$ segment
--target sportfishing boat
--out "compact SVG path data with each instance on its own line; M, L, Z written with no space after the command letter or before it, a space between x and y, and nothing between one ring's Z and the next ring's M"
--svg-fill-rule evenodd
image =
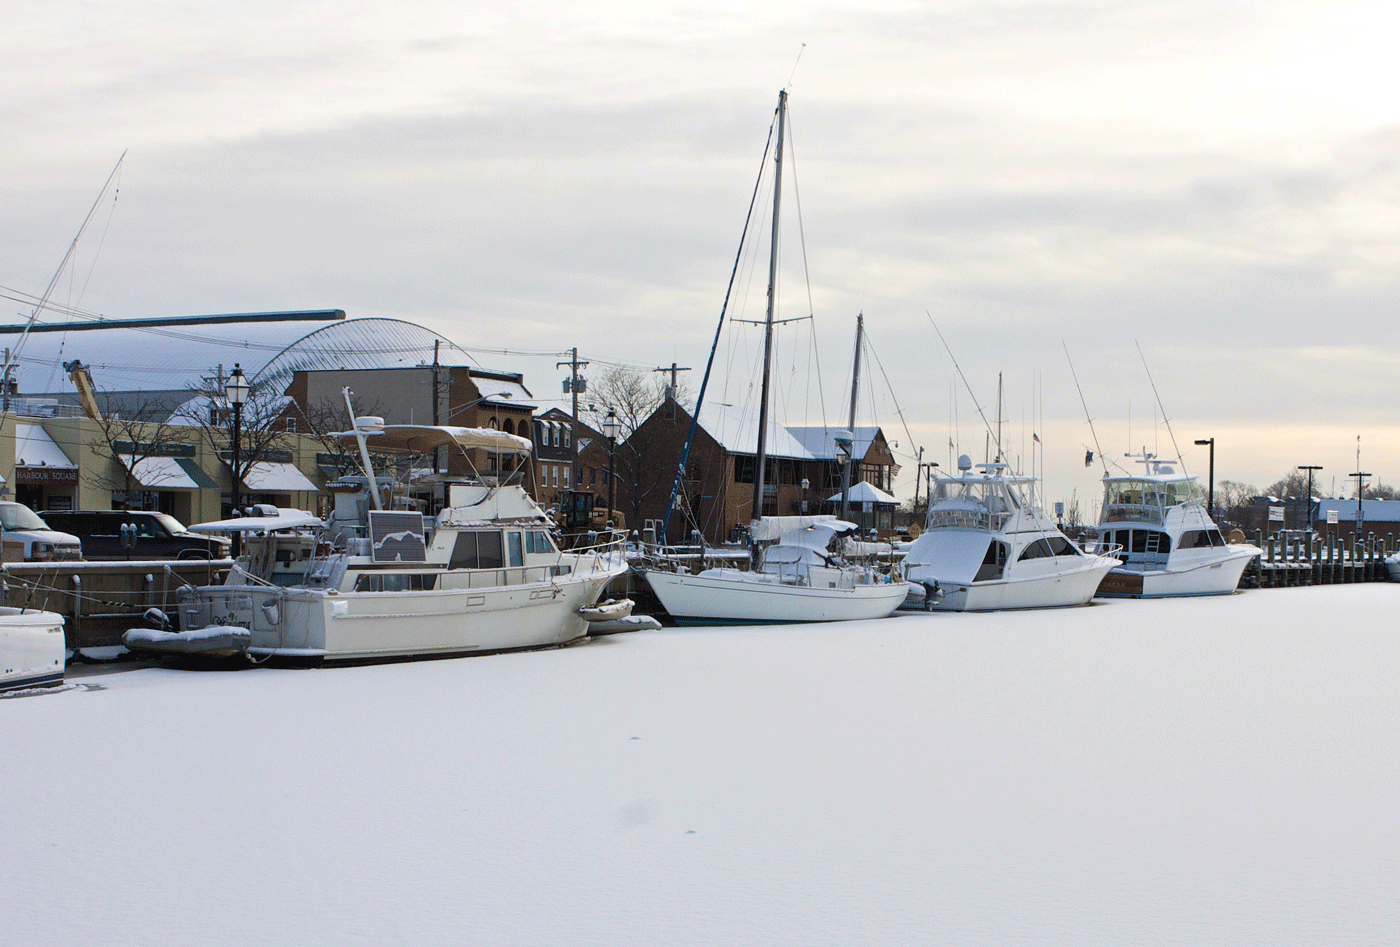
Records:
M911 595L910 606L932 610L973 611L1073 606L1088 604L1106 573L1119 564L1116 558L1083 549L1063 534L1027 492L1035 478L1012 474L1005 462L979 464L975 473L969 456L959 457L959 475L936 477L924 531L909 547L904 560L909 581L924 586L924 596Z
M1096 534L1101 545L1114 547L1122 563L1110 572L1098 590L1099 596L1156 597L1223 594L1235 591L1246 567L1262 551L1254 545L1227 543L1206 509L1204 493L1194 477L1178 471L1175 466L1144 451L1134 459L1145 466L1142 473L1104 477L1104 501Z
M846 543L858 526L834 517L755 517L748 530L753 546L752 569L708 568L693 576L684 564L662 558L646 567L646 580L671 617L681 624L780 623L868 619L888 617L907 596L907 583L890 571L854 564L841 557ZM779 92L767 303L755 460L753 512L763 511L770 430L769 407L777 283L777 257L787 93ZM853 426L860 365L862 321L858 319L851 410ZM683 473L700 413L695 411L679 469ZM679 473L661 530L664 538L682 479ZM851 463L847 462L843 474L843 511L848 507ZM699 398L702 402L710 370L707 366Z
M269 510L266 517L252 516L195 527L204 531L240 531L245 550L223 584L181 590L177 630L165 615L152 616L159 627L132 629L122 639L133 650L283 658L333 663L487 653L564 645L587 635L590 621L615 621L630 612L630 601L598 603L608 583L627 569L620 538L562 552L555 543L545 511L516 483L448 483L448 506L430 522L420 512L382 509L388 481L373 474L367 443L373 440L375 452L430 453L443 446L527 457L533 450L529 440L489 429L384 425L381 418L360 418L346 435L358 441L365 474L332 483L335 506L328 523L294 511Z
M61 684L64 680L65 656L64 618L59 614L33 609L0 606L0 691Z

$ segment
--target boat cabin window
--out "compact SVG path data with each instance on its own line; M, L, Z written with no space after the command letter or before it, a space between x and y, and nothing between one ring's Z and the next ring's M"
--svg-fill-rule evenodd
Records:
M534 530L525 534L526 552L534 554L551 554L556 551L550 539L548 532L543 530Z
M1029 544L1020 555L1019 560L1065 556L1075 556L1080 554L1073 544L1062 536L1040 538Z
M463 568L496 569L503 567L502 537L500 531L463 531L458 534L450 561L449 567L455 569Z
M1212 546L1223 546L1227 544L1217 528L1202 530L1187 530L1182 533L1179 543L1180 548L1186 549L1193 548L1208 548Z
M995 540L991 541L983 562L973 581L988 581L1002 578L1008 555L1008 548L1006 543Z
M358 576L355 586L356 592L391 592L431 590L435 588L437 576L435 573L369 573Z
M507 543L510 567L519 567L523 566L523 553L522 534L518 531L511 531L507 533Z

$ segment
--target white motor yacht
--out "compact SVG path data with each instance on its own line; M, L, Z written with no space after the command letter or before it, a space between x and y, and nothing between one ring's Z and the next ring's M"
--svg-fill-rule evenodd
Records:
M0 691L61 684L64 680L65 656L64 618L56 613L34 609L0 606Z
M616 620L630 610L630 602L599 606L599 598L611 580L627 570L620 540L562 552L555 543L545 511L517 484L449 483L449 505L430 523L418 512L379 509L384 481L373 476L364 442L372 438L376 452L399 450L425 454L442 445L526 456L533 450L528 440L494 430L412 426L384 426L379 419L357 418L356 429L368 474L337 483L336 507L329 524L290 510L193 527L216 531L239 530L246 549L224 584L181 590L178 628L145 628L128 630L123 641L134 650L289 658L317 662L364 661L495 652L562 645L587 636L590 621Z
M858 533L858 525L829 517L765 517L751 525L751 537L757 542L777 540L758 549L758 567L750 572L726 567L705 569L698 574L650 568L645 577L667 612L680 624L789 623L883 618L894 612L907 596L907 582L871 565L861 566L843 558L849 538Z
M1204 494L1196 479L1145 451L1135 458L1145 466L1142 473L1104 477L1104 502L1097 530L1098 541L1105 547L1117 547L1115 554L1124 561L1107 575L1097 594L1101 596L1128 597L1155 597L1223 594L1235 591L1249 562L1262 552L1253 544L1228 544L1206 510Z
M1034 479L1012 474L1005 463L979 464L977 473L967 455L959 457L959 476L939 476L935 481L924 531L909 547L904 560L908 581L924 586L925 596L911 596L910 606L934 610L969 611L1074 606L1089 603L1104 576L1119 563L1115 558L1082 549L1064 535L1024 490Z

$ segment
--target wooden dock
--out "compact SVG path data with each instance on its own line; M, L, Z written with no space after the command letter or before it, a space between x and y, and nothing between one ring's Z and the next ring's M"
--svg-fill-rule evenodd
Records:
M1393 534L1370 534L1356 542L1304 531L1296 531L1265 538L1260 532L1254 541L1263 551L1263 555L1247 569L1241 581L1241 588L1263 588L1384 581L1391 581L1383 560L1398 550Z

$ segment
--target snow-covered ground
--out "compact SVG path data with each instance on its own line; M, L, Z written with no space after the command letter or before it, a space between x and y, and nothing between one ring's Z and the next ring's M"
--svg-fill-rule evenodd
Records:
M204 672L146 669L69 678L102 687L0 701L0 931L10 944L503 944L540 945L1243 944L1396 943L1400 934L1400 588L1383 584L1247 592L1223 599L1115 602L1059 612L909 615L874 623L640 632L557 651L347 669Z

